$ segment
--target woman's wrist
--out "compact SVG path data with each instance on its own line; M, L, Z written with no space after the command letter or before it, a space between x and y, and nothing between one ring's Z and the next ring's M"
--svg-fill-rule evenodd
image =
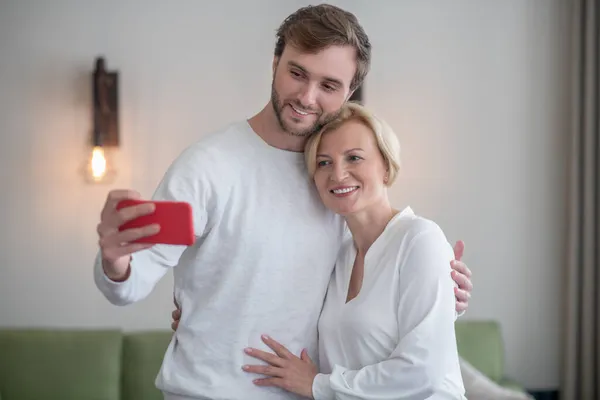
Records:
M312 390L312 398L315 400L335 400L335 394L331 387L330 380L330 374L318 373L315 377L313 381Z

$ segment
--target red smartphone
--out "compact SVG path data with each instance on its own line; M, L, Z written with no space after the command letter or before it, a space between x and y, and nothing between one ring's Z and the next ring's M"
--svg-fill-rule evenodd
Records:
M125 207L152 202L155 206L155 211L151 214L138 217L125 223L119 227L119 232L128 229L141 227L152 224L158 224L161 230L156 234L133 241L139 243L163 244L184 245L192 245L195 240L192 209L189 203L174 201L162 201L140 200L127 199L119 202L116 208L119 210Z

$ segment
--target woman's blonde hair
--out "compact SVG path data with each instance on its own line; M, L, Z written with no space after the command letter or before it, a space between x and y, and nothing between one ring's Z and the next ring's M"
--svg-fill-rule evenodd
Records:
M305 146L305 160L310 177L313 178L317 167L317 151L323 135L337 129L345 123L352 120L359 121L368 127L372 131L379 149L381 153L388 172L387 179L384 184L391 186L396 179L400 166L400 143L395 133L386 122L378 118L371 112L363 106L357 103L351 102L347 102L342 108L337 118L326 124L321 130L310 137Z

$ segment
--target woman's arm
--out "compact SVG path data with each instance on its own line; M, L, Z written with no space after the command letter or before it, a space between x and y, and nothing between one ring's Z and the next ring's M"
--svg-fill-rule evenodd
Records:
M428 224L427 230L417 234L411 243L405 259L399 261L399 300L398 315L399 343L387 360L356 370L350 370L338 365L334 366L332 373L328 375L320 374L314 379L313 394L315 399L370 399L374 400L393 399L425 399L438 392L450 366L457 360L456 342L454 328L455 316L454 295L454 283L449 275L449 260L454 259L453 251L440 228L433 224Z

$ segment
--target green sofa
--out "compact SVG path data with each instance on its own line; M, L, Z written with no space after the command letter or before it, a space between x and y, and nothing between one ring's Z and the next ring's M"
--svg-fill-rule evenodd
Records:
M458 349L460 356L493 381L501 386L525 392L525 388L518 382L505 376L505 365L504 358L505 352L500 325L495 321L459 321L456 325L456 333Z
M170 331L126 332L115 330L18 329L0 329L0 400L71 400L162 400L162 395L153 385L164 354L172 335ZM515 387L519 387L504 378L504 354L500 326L494 321L472 321L460 320L457 324L457 339L460 354L475 367L500 384Z
M31 329L29 330L0 330L0 400L145 400L162 400L162 395L153 385L165 351L171 338L171 332L166 331L125 333L113 330L54 330Z

